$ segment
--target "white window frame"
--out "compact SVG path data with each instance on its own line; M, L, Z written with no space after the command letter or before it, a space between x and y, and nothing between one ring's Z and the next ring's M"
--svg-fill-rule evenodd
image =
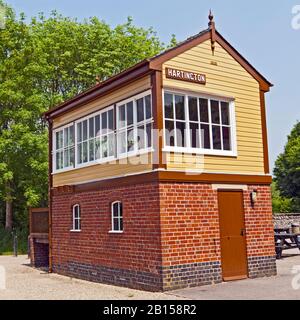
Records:
M139 149L138 150L137 133L137 127L143 124L145 125L151 123L152 125L154 121L153 116L153 107L152 94L151 90L147 90L147 91L124 100L116 104L116 128L117 152L117 158L120 159L154 151L153 150L153 134L151 131L152 137L151 136L152 146L147 148ZM133 102L133 121L134 143L134 150L128 152L120 153L119 144L119 134L124 132L124 128L128 128L127 126L125 127L119 128L119 107L131 102ZM151 119L140 121L142 122L137 122L137 100L138 100L147 96L150 96L151 106Z
M122 201L115 201L111 203L111 231L108 232L111 233L123 233L124 231L124 224L123 209L123 205ZM114 219L115 219L118 218L118 224L120 227L120 220L122 220L123 224L123 229L121 230L114 230ZM114 217L114 205L115 205L118 204L118 216L116 217ZM122 214L121 216L120 208L120 204L122 208Z
M97 159L80 164L77 163L78 152L77 143L77 124L87 120L87 131L89 137L89 120L89 119L95 117L99 115L101 120L101 115L104 113L111 111L109 110L114 110L114 106L113 105L102 109L101 110L84 117L79 119L74 122L75 124L75 169L77 168L81 168L86 167L97 164L106 163L112 161L116 159L115 155L101 159ZM114 128L113 132L114 136L116 134L116 130ZM89 143L88 144L88 149L87 151L89 155ZM101 137L108 134L101 134L100 138ZM87 136L87 141L88 143L90 139ZM114 116L115 118L115 113Z
M76 204L72 206L72 227L71 232L81 232L81 215L81 209L79 204ZM78 208L79 216L80 217L75 217L75 208ZM78 229L75 228L76 224L76 219L79 223L79 226L80 228Z
M76 165L76 131L74 122L73 122L66 125L60 127L53 130L52 139L52 160L53 172L58 173L74 169ZM74 126L74 147L75 153L74 166L65 167L61 169L56 169L56 155L57 151L56 144L56 134L61 131L63 132L63 144L64 142L64 130L67 128L71 127ZM64 147L63 150L65 149Z
M118 107L128 102L133 101L135 105L137 100L150 95L151 105L151 113L152 115L151 120L145 120L144 122L140 122L139 125L142 123L151 123L153 127L153 111L152 90L146 90L146 91L126 99L113 105L104 108L67 124L52 131L53 135L52 142L52 174L60 173L74 170L95 165L99 164L108 163L119 159L123 159L128 157L141 155L154 151L153 144L153 132L151 137L152 145L150 148L140 149L139 151L137 143L135 143L135 149L129 153L119 154L118 141L118 120L119 115L118 111ZM114 135L115 147L113 156L84 163L80 164L77 164L78 153L77 140L77 124L81 122L89 119L98 115L101 117L101 114L109 111L110 110L114 110L114 122L116 123L116 127L114 127ZM74 124L74 137L75 141L74 145L75 151L75 165L67 168L56 170L56 152L55 154L56 147L55 142L56 132L61 130ZM135 121L135 136L136 138L137 125L137 121ZM136 107L134 107L134 116L136 120Z
M184 153L206 155L211 155L233 157L237 157L237 145L236 126L235 105L234 98L218 96L219 95L211 95L197 92L181 91L182 90L168 88L162 90L162 96L163 102L162 106L163 116L163 152L171 152ZM190 136L189 132L190 126L189 114L187 106L188 104L188 97L193 97L198 98L208 99L208 104L210 136L210 143L211 149L197 148L185 147L167 146L165 136L166 138L165 119L165 93L180 95L184 96L185 109L185 113L186 133L187 145L190 146ZM229 103L230 131L230 139L232 150L219 150L213 149L212 136L211 108L210 104L210 100L216 100L220 102L224 102Z

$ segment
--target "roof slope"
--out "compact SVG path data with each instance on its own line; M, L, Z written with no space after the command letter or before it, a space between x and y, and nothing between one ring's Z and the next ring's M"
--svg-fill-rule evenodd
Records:
M220 45L259 82L261 90L267 92L273 85L246 60L218 31L214 29L214 23L209 28L181 42L174 47L166 50L153 57L144 60L116 75L115 75L72 98L44 113L44 117L47 119L52 118L67 112L74 108L81 106L86 103L98 98L141 77L151 73L154 71L161 71L163 63L193 47L211 38L212 42L216 42Z

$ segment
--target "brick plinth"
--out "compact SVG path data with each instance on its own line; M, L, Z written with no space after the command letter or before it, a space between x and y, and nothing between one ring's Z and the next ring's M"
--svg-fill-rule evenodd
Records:
M55 265L53 269L54 272L61 274L94 282L98 282L108 284L115 284L120 286L129 287L135 289L143 289L149 291L162 291L162 278L160 272L154 273L147 272L135 270L116 268L98 265L90 264L85 264L78 262L71 262L64 265Z
M30 251L30 255L31 265L36 268L48 268L49 266L49 245L47 241L44 237L40 238L30 237L29 239Z
M222 282L221 270L221 266L220 262L205 262L203 263L196 263L181 265L176 265L168 267L164 267L162 272L163 280L163 289L164 291L177 289L187 287L199 286L203 285L216 284Z
M52 198L52 245L53 269L57 272L90 280L122 285L139 289L154 290L162 290L161 281L161 247L159 196L159 183L146 183L129 186L114 187L79 193L70 192L66 194L62 193L54 194ZM111 204L115 201L123 201L124 234L108 233L112 229L111 222ZM81 232L71 232L72 226L72 216L71 209L74 204L79 204L81 209Z
M154 291L168 290L186 287L217 283L222 281L220 239L218 205L218 192L212 188L212 184L185 182L161 182L157 181L117 187L113 186L92 191L76 192L72 187L65 191L54 192L52 198L52 243L53 271L58 273L88 280ZM246 236L249 277L269 276L276 274L270 186L250 185L244 193L244 201ZM124 232L120 234L111 233L111 204L115 201L123 201ZM73 204L79 204L81 209L81 232L72 232L72 208ZM250 201L250 192L257 189L258 199L253 206Z
M276 263L276 259L274 256L270 256L262 257L264 256L256 257L258 256L254 257L248 257L248 266L249 278L254 278L265 277L274 276L277 274Z

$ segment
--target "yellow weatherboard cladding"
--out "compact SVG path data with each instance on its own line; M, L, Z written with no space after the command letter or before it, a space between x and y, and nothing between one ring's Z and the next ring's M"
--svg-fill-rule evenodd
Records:
M167 155L167 169L185 171L191 170L202 172L244 174L264 174L264 166L260 98L260 90L258 82L228 53L216 42L214 56L212 52L210 39L168 61L162 66L163 74L163 87L170 90L174 89L187 92L201 93L234 98L235 108L237 139L237 157L217 156L197 156L192 154L184 155L174 153ZM147 154L140 157L132 157L128 163L124 164L124 161L105 164L99 164L60 173L54 173L53 178L53 187L77 184L144 172L152 170L152 164L146 162ZM150 76L146 76L126 86L54 119L53 125L54 129L84 117L103 108L110 106L129 97L151 88L151 81ZM166 77L166 67L206 75L206 84L194 83L171 79Z
M78 169L60 173L53 174L53 186L56 187L66 185L70 185L93 181L110 178L124 175L152 170L151 160L147 161L147 155L143 155L139 157L132 157L127 161L123 160L119 162L113 162L105 164L98 164ZM101 109L123 100L129 97L151 88L151 83L150 76L148 76L138 80L133 83L92 102L73 111L65 114L53 120L54 129L61 126L86 116Z
M166 62L163 66L163 84L164 88L189 91L201 94L204 93L219 96L232 97L235 101L236 124L237 138L237 157L211 156L205 156L202 164L197 165L193 155L186 155L182 160L182 155L174 154L168 156L167 168L171 170L182 170L195 169L199 166L203 168L205 172L222 173L257 174L264 174L264 167L263 150L259 84L240 64L217 43L216 43L214 56L212 53L210 39ZM186 82L167 78L165 72L166 68L171 68L194 72L206 75L206 84L204 85Z

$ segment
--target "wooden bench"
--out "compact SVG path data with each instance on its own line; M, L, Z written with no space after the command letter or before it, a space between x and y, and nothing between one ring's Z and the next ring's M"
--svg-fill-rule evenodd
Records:
M274 238L275 236L275 242L276 258L279 259L282 257L282 251L285 250L297 248L300 250L300 235L298 234L289 233L289 228L285 228L285 230L280 230L283 232L279 232L278 233L279 229L275 229L275 233Z

